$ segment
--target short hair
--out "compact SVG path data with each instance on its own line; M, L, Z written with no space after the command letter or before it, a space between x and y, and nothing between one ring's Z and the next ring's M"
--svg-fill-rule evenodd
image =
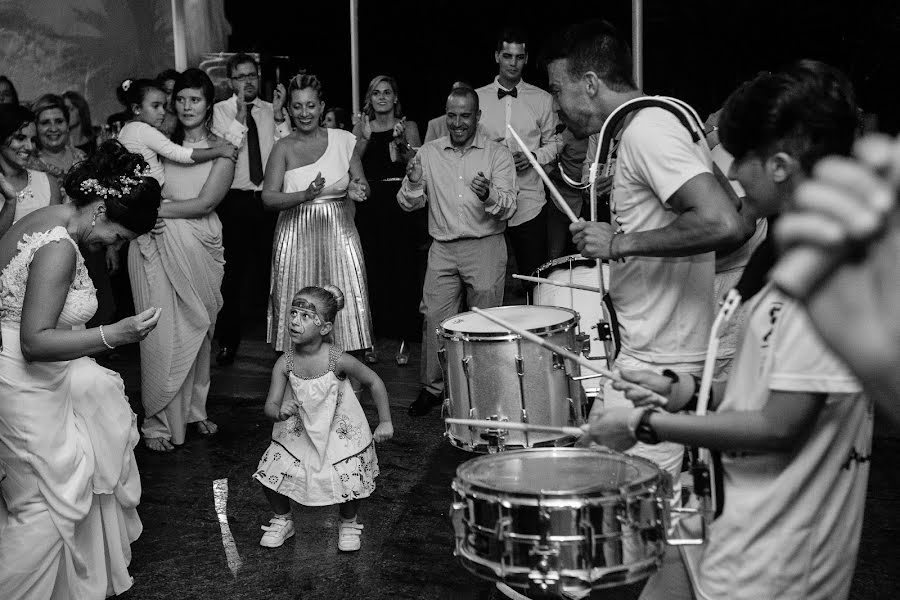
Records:
M258 72L259 68L259 65L256 59L252 55L241 52L236 54L235 54L229 58L226 64L226 74L228 78L231 78L236 67L241 64L252 63Z
M200 69L196 68L189 68L175 78L172 95L174 105L174 99L181 90L186 89L200 89L207 103L205 118L207 127L210 128L212 121L215 99L215 88L207 73ZM184 127L180 120L177 120L174 131L171 136L172 141L178 144L182 144L184 140L185 134Z
M34 114L25 107L18 104L4 104L0 106L0 144L6 145L10 137L28 124L34 122Z
M480 109L479 97L475 90L470 87L462 87L461 86L452 88L448 96L448 100L451 98L470 98L474 103L474 108L476 112Z
M0 83L4 83L8 86L13 97L13 104L19 104L19 98L18 93L16 88L12 82L8 77L4 75L0 75Z
M567 71L570 77L579 78L589 71L594 71L613 91L629 91L636 88L633 75L633 61L629 44L613 25L603 20L593 20L573 25L553 35L544 49L541 62L546 65L560 59L567 59Z
M180 72L172 68L167 68L162 71L156 76L156 80L161 84L168 80L176 80L180 74Z
M88 139L94 139L95 136L89 106L85 98L80 93L70 90L63 93L64 100L68 100L79 114L81 134Z
M81 207L100 199L106 207L106 217L138 235L149 232L156 222L161 199L161 186L154 177L143 174L149 167L140 154L129 152L118 140L107 140L101 144L93 155L71 167L64 179L64 186L68 196L75 205ZM118 194L101 194L96 191L97 186L117 191Z
M55 94L48 94L41 95L34 103L31 109L35 117L36 122L40 118L40 114L46 110L57 109L61 111L67 124L69 120L69 110L64 101L63 97Z
M496 37L496 51L498 52L502 51L504 42L511 44L521 44L525 46L527 53L528 49L528 36L525 29L516 25L506 25L498 33Z
M842 72L826 63L810 60L802 60L791 64L775 73L763 73L742 85L730 95L725 104L719 122L719 134L722 146L738 160L752 154L764 158L776 152L784 151L796 158L807 173L819 159L831 154L850 155L858 125L858 111L852 84Z
M394 77L386 75L378 75L371 80L365 94L363 111L367 118L371 120L375 118L375 111L371 104L371 98L376 86L386 81L391 87L397 100L394 109L394 115L397 119L403 116L402 106L399 100L399 90L397 81Z
M289 103L291 96L294 91L306 89L311 89L316 91L320 101L324 102L325 99L323 87L318 77L314 74L309 74L304 71L301 71L290 80L287 91L287 99Z

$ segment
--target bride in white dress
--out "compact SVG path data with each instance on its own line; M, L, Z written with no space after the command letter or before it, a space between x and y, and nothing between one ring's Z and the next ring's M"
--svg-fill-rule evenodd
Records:
M66 190L73 203L39 209L15 224L0 240L0 477L0 596L12 599L93 600L121 593L132 586L128 569L132 544L143 528L136 511L142 489L132 450L139 438L120 376L85 357L109 348L139 341L155 327L160 312L155 308L103 328L85 329L84 324L97 309L96 295L77 245L94 250L117 245L153 228L161 198L157 180L142 175L147 164L115 141L105 143L92 158L73 167L66 179ZM0 176L0 187L9 184Z

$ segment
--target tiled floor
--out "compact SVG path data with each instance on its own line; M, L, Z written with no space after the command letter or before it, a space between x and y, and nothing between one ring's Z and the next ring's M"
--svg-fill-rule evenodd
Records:
M220 425L220 433L210 440L193 436L172 455L158 455L139 447L138 452L144 491L140 510L145 532L133 546L132 574L136 584L123 600L252 599L350 600L359 599L485 600L499 598L493 588L459 567L452 555L452 529L447 516L451 496L450 485L456 466L472 456L450 446L442 436L443 429L437 412L415 420L407 416L405 408L417 394L418 344L414 345L410 365L398 368L392 359L396 346L385 340L377 370L388 386L396 434L394 439L377 447L381 471L375 496L364 502L360 516L365 525L362 550L348 555L337 550L337 508L295 508L297 535L278 550L259 547L260 527L271 515L258 485L249 478L269 440L271 426L261 412L275 355L262 341L245 343L238 361L226 370L213 366L209 416ZM863 537L852 595L853 599L900 598L900 474L896 468L900 445L897 432L880 430L876 438ZM233 573L229 568L214 503L213 480L228 479L227 519L241 564ZM135 410L140 413L137 353L127 351L109 365L123 373ZM630 600L638 597L639 585L593 593L595 599ZM373 405L362 401L373 425L377 418Z

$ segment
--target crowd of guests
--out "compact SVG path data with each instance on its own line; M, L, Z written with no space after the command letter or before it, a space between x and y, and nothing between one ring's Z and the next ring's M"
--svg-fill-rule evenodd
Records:
M274 511L260 544L276 548L294 534L289 499L308 505L340 504L338 547L347 552L360 548L359 501L371 494L379 470L373 443L391 439L393 429L384 383L363 363L379 361L375 339L398 341L397 363L407 363L407 342L422 337L421 391L407 412L423 416L445 398L437 327L467 307L496 307L504 302L508 254L520 273L530 274L548 260L573 253L610 262L610 300L617 313L621 350L609 359L634 388L608 382L584 432L594 441L649 458L679 481L684 444L723 451L726 502L705 546L669 555L644 592L645 597L809 596L846 597L859 538L872 429L871 397L889 407L897 391L894 339L877 321L893 317L893 298L875 283L883 276L895 283L895 236L882 237L892 209L892 182L872 173L896 172L896 150L882 139L857 147L861 164L839 161L812 167L827 154L850 155L859 120L853 90L844 74L825 64L806 60L746 82L705 123L677 101L640 107L604 140L596 136L607 119L646 95L635 86L627 41L605 22L573 26L546 45L549 93L522 80L530 45L522 30L504 29L496 39L496 79L480 88L457 81L424 135L403 113L398 82L388 75L372 78L359 116L328 105L322 80L306 72L276 85L271 103L261 98L260 67L250 54L233 55L226 66L231 95L218 103L210 76L196 68L122 81L115 92L124 109L106 121L116 140L95 133L87 103L78 93L45 94L25 108L8 78L0 77L0 232L0 490L0 584L14 596L100 598L129 588L130 543L140 534L139 485L132 451L140 438L119 377L83 357L140 342L143 443L152 451L170 452L183 443L189 426L205 437L218 431L206 412L214 340L216 362L226 368L237 358L249 309L266 308L267 340L279 354L264 411L277 425L256 474ZM730 346L725 345L711 399L716 415L683 414L695 409L717 301L734 286L746 300ZM805 253L774 286L763 277L776 260L769 228L797 196L802 212L783 218L778 239ZM858 288L870 292L871 306L852 312L873 348L847 347L845 331L830 318ZM571 223L551 200L535 166L547 172L575 214L588 213L587 188L601 188L602 217ZM135 311L116 311L111 276L125 270ZM378 407L379 425L372 433L356 399L364 387ZM795 278L814 279L814 285L788 296ZM664 408L652 405L646 389L669 399ZM786 569L784 551L805 561ZM874 239L872 264L860 261ZM861 385L837 355L862 377ZM783 578L762 575L783 568Z

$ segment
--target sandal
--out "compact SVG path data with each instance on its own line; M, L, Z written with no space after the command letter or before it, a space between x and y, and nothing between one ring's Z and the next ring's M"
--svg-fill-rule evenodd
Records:
M218 426L213 422L207 419L199 421L193 423L197 430L197 433L202 436L207 437L214 435L218 430Z
M174 451L174 447L169 440L159 437L149 437L151 438L144 437L144 445L150 450L155 452L166 453Z

